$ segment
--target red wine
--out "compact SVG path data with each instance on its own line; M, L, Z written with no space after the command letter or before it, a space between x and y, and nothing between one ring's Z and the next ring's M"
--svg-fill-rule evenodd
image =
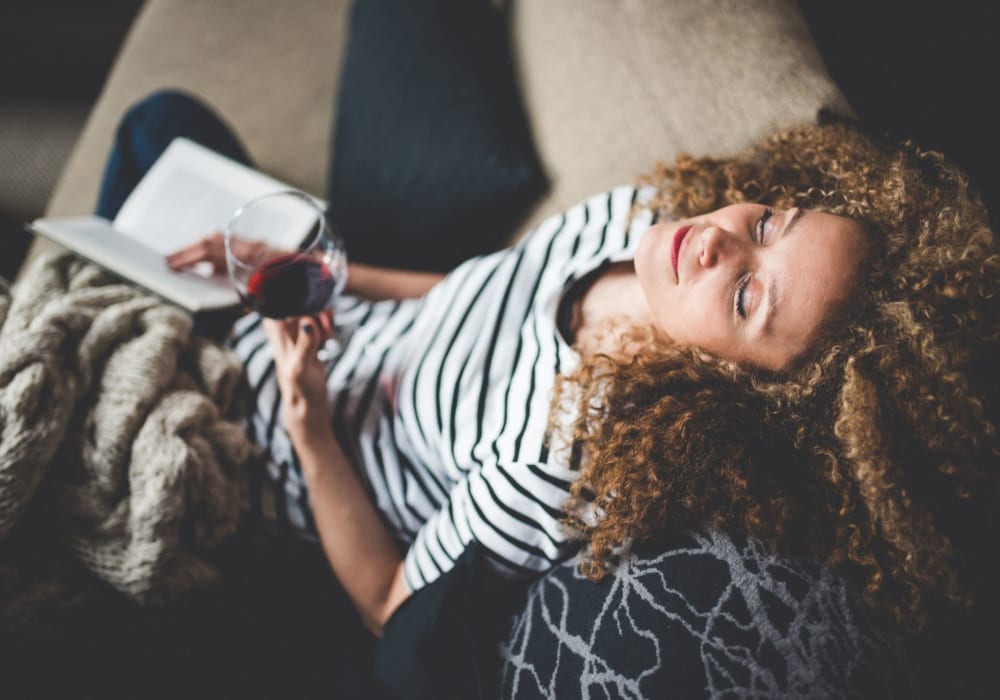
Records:
M313 257L299 253L293 253L276 257L260 265L252 274L247 285L247 294L244 299L247 304L263 316L274 318L315 314L329 305L337 283L329 268L322 262Z

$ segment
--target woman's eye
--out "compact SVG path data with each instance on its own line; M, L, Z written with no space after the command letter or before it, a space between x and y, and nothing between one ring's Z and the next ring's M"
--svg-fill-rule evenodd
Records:
M756 224L754 234L755 232L755 241L759 244L763 244L766 236L766 226L769 220L774 214L773 210L769 208L766 208Z
M750 275L746 275L738 284L734 300L734 307L736 312L740 318L745 320L747 317L746 302L747 292L747 288L751 279Z

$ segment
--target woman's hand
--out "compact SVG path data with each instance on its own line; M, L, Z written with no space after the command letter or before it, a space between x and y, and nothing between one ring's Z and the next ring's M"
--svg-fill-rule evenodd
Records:
M332 430L330 418L326 379L326 368L317 356L318 349L332 334L332 315L327 311L312 317L301 317L279 320L263 318L264 329L273 353L277 380L281 394L285 417L285 426L295 446L299 448L314 440L328 438Z
M397 608L411 594L403 573L402 558L395 542L333 432L330 420L325 367L317 358L317 350L329 333L322 316L282 320L264 319L264 329L272 349L285 418L285 424L299 458L320 540L331 567L359 611L361 618L375 634L380 635L386 622Z
M227 269L224 233L214 232L166 257L167 263L172 270L181 270L203 262L211 263L213 273L225 273ZM244 260L261 260L278 256L290 252L270 247L262 241L233 238L231 242L234 255Z

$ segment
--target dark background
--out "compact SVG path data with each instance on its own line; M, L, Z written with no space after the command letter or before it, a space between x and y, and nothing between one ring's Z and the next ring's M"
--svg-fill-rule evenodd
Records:
M1000 203L1000 178L996 164L1000 148L1000 136L997 127L997 99L1000 95L1000 74L995 35L996 23L989 18L989 4L954 2L880 2L800 0L799 4L811 28L831 76L850 101L861 122L870 129L912 139L923 147L938 150L965 170L986 201L996 230Z
M80 2L76 0L5 0L0 5L0 92L4 99L32 98L92 101L98 94L124 35L142 4L141 0L100 0L96 2Z
M0 276L13 279L32 238L21 230L22 223L42 214L49 196L90 109L97 98L125 34L142 4L141 0L99 0L93 3L76 0L1 0L0 5L0 252Z

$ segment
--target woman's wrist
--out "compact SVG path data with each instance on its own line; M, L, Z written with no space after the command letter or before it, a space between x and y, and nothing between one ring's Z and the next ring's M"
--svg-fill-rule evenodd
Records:
M356 287L357 269L357 264L349 260L345 268L345 277L342 289L344 294L355 296L360 296Z
M328 471L337 464L346 462L346 457L328 424L325 430L317 430L289 431L291 439L302 468L304 476L309 480L319 474Z
M386 299L398 300L422 296L444 276L436 273L376 267L362 263L349 262L346 282L344 288L345 293L374 301Z

